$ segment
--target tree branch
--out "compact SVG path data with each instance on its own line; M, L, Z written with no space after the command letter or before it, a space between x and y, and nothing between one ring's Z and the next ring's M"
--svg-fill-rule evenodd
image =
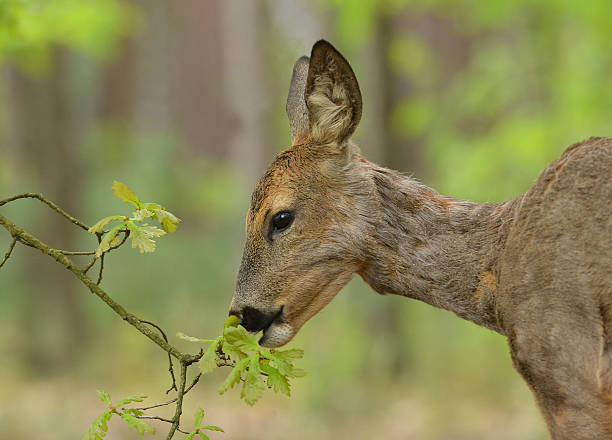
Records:
M53 258L73 273L91 292L95 294L101 299L123 319L133 326L167 352L182 362L189 364L197 361L201 356L183 353L179 350L165 341L156 333L142 323L139 318L125 310L121 305L116 302L101 288L91 279L86 276L82 269L78 266L70 259L59 251L50 247L15 224L10 221L4 216L0 215L0 224L15 238L27 245L35 248L39 250L43 253Z
M165 440L170 440L179 426L180 422L180 418L182 413L182 407L183 397L185 392L186 378L186 372L188 364L181 360L181 367L179 383L179 387L176 406L176 410L175 414L173 418L173 423L169 432Z
M24 193L14 196L10 197L6 199L0 200L0 206L12 201L24 198L34 198L48 205L52 209L57 212L64 217L74 224L87 231L90 228L79 220L73 217L66 212L54 203L45 198L42 194L36 193Z

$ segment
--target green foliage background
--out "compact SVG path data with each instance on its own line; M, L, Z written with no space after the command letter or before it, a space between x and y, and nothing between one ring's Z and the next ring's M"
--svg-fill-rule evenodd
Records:
M262 17L257 45L266 105L261 117L266 148L258 153L265 164L288 143L289 133L284 113L284 98L293 62L315 38L326 37L352 62L364 92L364 116L356 138L365 154L415 176L444 194L479 201L496 202L515 197L529 187L542 168L571 144L592 136L612 136L612 4L607 0L474 1L412 0L341 0L294 3L306 8L323 30L311 39L295 36L312 22L284 24L271 18L289 2L257 1ZM230 392L218 397L216 391L224 372L187 398L186 414L201 404L207 411L207 418L227 431L209 434L213 439L288 438L544 439L545 430L527 388L513 371L504 338L415 301L375 295L361 280L355 280L321 313L305 326L294 342L307 353L301 365L310 374L293 385L292 398L271 395L251 409ZM140 257L127 247L107 258L104 288L131 311L160 323L169 333L217 335L228 311L243 242L244 218L253 181L246 181L241 163L227 154L196 147L176 120L168 124L141 124L101 112L80 129L69 151L80 165L75 215L90 224L123 206L107 197L113 179L124 182L145 199L156 199L183 220L179 232L160 242L157 253ZM145 392L153 399L163 400L168 381L164 354L81 290L77 291L79 346L67 351L62 336L66 323L55 320L53 310L36 318L44 323L33 329L27 319L46 290L33 287L32 280L46 272L39 265L53 265L21 249L0 273L0 438L33 438L42 428L49 439L77 438L100 411L91 390L104 389L117 396ZM0 0L0 198L24 191L41 191L54 200L66 194L53 193L31 162L36 159L13 137L16 99L10 78L21 76L43 82L53 69L60 48L70 54L66 98L77 105L92 86L98 96L104 93L102 73L121 63L127 49L142 51L147 37L160 32L154 25L170 6L115 0ZM34 232L46 228L48 211L24 202L2 211ZM379 92L372 67L384 66L387 80L398 83L376 128L380 108L373 105ZM26 352L61 352L68 362L33 361ZM89 250L96 245L87 234L78 236L76 246ZM229 99L222 94L211 98L221 112ZM416 160L391 160L417 150ZM381 131L395 146L379 145ZM9 244L9 236L0 234L0 251ZM171 55L149 47L160 61ZM57 278L60 290L71 281ZM130 434L119 426L109 431ZM30 131L41 121L30 120Z

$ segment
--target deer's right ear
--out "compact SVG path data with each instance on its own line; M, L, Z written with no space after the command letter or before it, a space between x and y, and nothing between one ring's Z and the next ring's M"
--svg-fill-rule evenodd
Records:
M304 97L308 109L310 138L317 143L336 143L341 144L353 134L360 120L362 112L362 99L357 80L350 66L343 56L327 41L319 40L312 48Z

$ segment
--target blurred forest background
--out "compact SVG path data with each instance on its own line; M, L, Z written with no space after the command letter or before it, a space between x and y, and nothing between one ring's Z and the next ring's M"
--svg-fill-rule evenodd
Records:
M283 110L293 62L322 37L332 42L354 66L364 97L364 114L355 139L368 158L411 174L446 195L493 203L516 197L530 186L542 168L571 144L594 135L612 135L612 3L608 0L454 0L250 0L0 0L0 198L27 191L40 192L89 225L105 215L127 213L128 207L111 196L112 180L124 181L144 200L162 203L184 220L177 233L159 241L157 253L142 256L127 246L108 257L103 286L131 312L160 324L172 336L177 330L204 338L218 336L232 295L244 238L244 218L253 184L277 152L289 145L289 127ZM307 324L291 345L305 349L306 378L295 381L292 399L269 394L251 409L232 392L220 397L216 391L226 371L216 372L187 397L185 424L198 404L205 408L207 421L226 428L226 433L212 433L213 439L546 439L545 429L527 387L513 371L504 338L447 313L400 297L379 297L357 278L320 314ZM94 390L103 388L116 398L139 393L149 394L151 403L164 400L169 381L165 353L108 310L62 267L35 250L19 246L0 274L0 438L80 439L92 419L103 410ZM54 246L66 249L93 250L96 241L37 202L21 201L2 208L3 214ZM112 423L109 439L134 438L138 435ZM3 256L11 238L0 230L0 252Z

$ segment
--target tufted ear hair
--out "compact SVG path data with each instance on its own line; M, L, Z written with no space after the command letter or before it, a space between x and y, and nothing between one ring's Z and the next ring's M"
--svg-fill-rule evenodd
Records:
M294 145L305 141L309 134L309 122L308 111L305 100L305 90L309 67L309 57L303 56L297 60L294 66L286 104L286 112L289 120L292 144Z
M350 66L344 57L328 42L323 39L313 45L310 59L304 97L308 111L309 123L309 136L315 143L335 143L340 144L347 140L354 132L360 120L362 112L362 98L357 80Z

